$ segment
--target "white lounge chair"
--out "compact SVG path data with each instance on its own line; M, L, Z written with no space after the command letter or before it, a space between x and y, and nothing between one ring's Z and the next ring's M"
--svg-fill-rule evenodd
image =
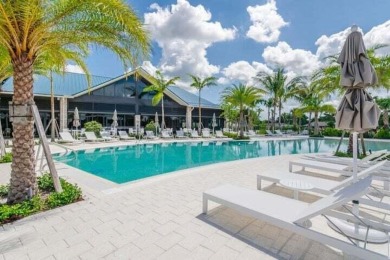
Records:
M304 135L309 135L309 134L308 130L304 130L299 134Z
M191 138L200 138L200 136L199 136L197 131L195 130L194 129L191 133Z
M97 138L94 132L87 132L86 130L85 135L86 139L84 140L87 142L99 142L106 141L102 138Z
M203 192L203 213L207 214L208 210L208 201L212 201L233 209L241 213L271 224L278 227L295 233L316 241L339 249L348 254L364 259L385 259L386 256L359 246L352 239L357 238L361 238L362 234L350 234L350 238L351 243L323 233L323 229L317 229L313 226L308 224L311 219L323 216L329 221L329 216L333 217L337 216L340 219L351 220L358 223L364 219L350 214L333 211L353 200L358 199L366 193L371 184L371 179L367 177L311 204L300 201L261 191L247 189L227 184ZM367 225L365 229L366 238L369 239L373 236L381 236L384 242L388 240L388 233L390 229L388 225L381 223L377 224L369 220L365 219L361 226ZM376 231L381 230L385 232Z
M279 136L284 136L287 135L283 133L279 130L275 130L275 134Z
M177 131L176 132L176 138L187 138L187 135L186 137L183 130L179 130Z
M167 130L163 130L162 132L161 130L161 137L167 139L168 138L172 138L172 137Z
M60 132L59 134L61 138L62 139L58 140L58 143L67 144L71 144L76 145L82 143L82 141L77 140L76 141L73 137L70 133L71 132Z
M353 167L352 163L348 164L341 164L326 162L319 161L307 159L297 159L299 160L290 161L289 164L289 171L293 173L293 166L297 166L302 167L301 170L305 172L306 168L325 171L335 173L337 173L344 176L349 176L353 175ZM361 170L371 166L373 164L363 164L361 163L357 165L358 171L362 171Z
M257 174L257 187L260 191L262 188L262 181L267 181L273 183L278 183L282 180L288 179L292 179L306 182L311 184L314 187L311 191L323 194L329 194L354 182L354 177L352 176L346 178L342 181L337 181L311 176L299 174L294 174L290 172L285 172L277 171L279 172L269 171L268 171ZM370 175L381 172L386 163L385 161L381 161L364 170L357 173L357 179L365 178Z
M146 135L145 138L148 139L156 139L157 138L154 133L153 131L146 131Z
M103 131L99 134L101 134L101 139L103 139L103 141L115 141L116 139L111 136L109 131Z
M279 137L277 136L282 136L283 134L272 133L272 131L268 130L266 130L266 136L274 136Z
M205 138L211 138L210 131L208 130L203 130L202 133L202 137Z
M125 132L127 131L118 131L119 137L119 139L125 141L134 140L135 138L136 137L131 137Z
M225 138L225 136L224 136L222 131L221 130L217 130L215 131L216 137L217 138Z
M302 158L305 159L310 159L322 162L332 163L344 165L352 165L354 159L350 158L341 157L330 155L306 155ZM361 166L369 165L378 161L389 155L389 152L386 150L381 150L379 151L375 151L363 158L357 160L357 161L360 167Z

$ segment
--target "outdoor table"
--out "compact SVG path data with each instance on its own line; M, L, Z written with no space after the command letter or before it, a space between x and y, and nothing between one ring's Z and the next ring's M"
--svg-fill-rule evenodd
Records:
M281 179L279 183L284 187L288 188L293 190L294 194L294 199L298 200L299 196L298 193L300 190L303 191L310 190L314 188L314 186L310 183L301 180L293 179Z

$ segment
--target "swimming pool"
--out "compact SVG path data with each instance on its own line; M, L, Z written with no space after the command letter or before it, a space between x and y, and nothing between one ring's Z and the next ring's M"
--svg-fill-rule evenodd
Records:
M144 178L161 174L194 167L216 163L250 158L289 154L295 154L329 152L337 150L338 140L326 139L312 139L287 140L241 141L187 142L179 142L156 144L144 144L107 148L102 148L72 152L66 155L62 155L58 154L54 155L54 159L87 172L119 184ZM390 143L366 141L366 149L377 150L387 149ZM345 150L346 144L345 142L341 148Z

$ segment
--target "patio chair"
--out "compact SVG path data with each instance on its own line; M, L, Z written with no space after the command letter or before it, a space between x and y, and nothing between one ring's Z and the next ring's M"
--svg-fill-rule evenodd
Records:
M267 130L266 131L266 136L278 136L272 132L273 131Z
M307 175L299 174L294 174L290 172L283 172L265 171L257 175L257 187L260 191L262 188L262 181L266 181L270 182L274 184L280 183L281 180L286 179L292 179L306 182L310 183L313 187L311 191L323 194L329 194L333 192L354 182L354 177L350 176L346 178L342 181L338 181L321 178ZM377 163L366 169L357 173L357 179L365 178L367 176L376 174L381 175L384 166L387 162L383 161Z
M332 155L304 155L303 159L307 158L310 159L322 162L332 163L344 165L352 165L354 159L350 158L340 157ZM390 153L388 150L382 150L378 151L374 151L369 155L361 159L357 159L358 165L362 166L369 165L381 160L385 157L389 155Z
M191 133L191 138L200 138L200 136L199 136L197 131L195 130L194 129Z
M102 137L103 141L115 141L116 139L111 136L109 131L103 131L99 134L101 134L101 139Z
M356 214L342 213L336 210L350 202L358 199L366 193L371 184L371 178L369 176L354 183L311 204L262 191L248 189L227 184L203 192L203 213L207 215L208 209L208 201L212 201L254 218L313 240L326 245L337 248L346 253L364 259L386 259L384 255L380 254L377 250L373 251L366 248L366 244L374 240L378 243L386 243L389 239L387 234L390 230L390 226L386 224L374 222ZM324 233L323 227L319 228L308 223L314 223L310 220L316 217L316 220L322 217L329 221L329 217L336 217L341 220L348 220L360 225L357 232L344 232L339 229L350 241L344 240ZM351 239L359 239L365 241L364 249Z
M211 138L210 131L211 130L207 130L203 129L202 133L202 137L205 138Z
M304 130L299 134L304 135L309 135L309 134L308 130Z
M183 130L179 130L177 131L176 132L176 138L187 138L187 135L186 137Z
M289 171L293 173L293 166L303 167L300 169L304 172L307 168L311 169L320 170L335 173L346 176L350 176L354 174L352 172L353 168L352 163L347 165L339 164L335 163L318 161L314 160L306 159L297 159L299 160L290 161L289 164ZM358 171L359 171L366 168L370 166L369 164L358 164Z
M157 138L154 133L153 131L146 131L146 135L145 138L148 139L156 139Z
M125 132L127 131L118 131L119 137L119 139L125 141L134 140L135 138L136 137L131 137Z
M217 138L225 138L225 136L224 136L222 131L221 130L217 130L215 131L216 137Z
M278 136L282 136L287 135L281 132L281 131L277 129L276 131L275 129L275 134Z
M60 132L59 134L61 138L62 139L58 140L58 143L66 144L70 144L75 145L82 143L83 142L79 140L75 140L72 135L68 132Z
M172 138L172 137L167 130L163 130L162 132L161 130L161 137L165 139Z
M85 138L86 136L85 141L88 142L101 142L106 141L102 138L97 138L94 132L87 132L86 130L85 134Z

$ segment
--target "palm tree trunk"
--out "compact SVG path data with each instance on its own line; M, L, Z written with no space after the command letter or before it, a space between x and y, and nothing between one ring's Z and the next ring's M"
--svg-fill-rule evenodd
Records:
M319 134L318 119L318 112L316 112L318 111L314 112L314 120L315 118L314 127L314 135L318 135Z
M243 132L244 122L244 115L243 110L244 109L240 108L240 120L239 124L240 130L240 136L241 138L245 135L243 133L244 131Z
M281 128L281 116L282 104L280 100L279 102L279 117L278 122L279 126L279 130L283 130Z
M22 201L32 195L36 194L37 189L35 169L34 144L33 128L34 124L31 118L23 117L13 119L13 146L12 151L13 155L9 194L8 195L8 203L14 203ZM33 96L33 70L32 61L26 57L28 55L23 55L22 57L14 59L12 64L14 73L14 86L13 105L30 105L34 103Z
M273 127L272 131L275 132L276 117L276 102L274 102L273 118L273 124L272 129Z
M199 103L198 107L199 111L198 116L198 132L200 136L201 133L201 98L200 93L201 95L201 91L199 88Z
M267 120L267 128L269 131L269 127L270 115L270 107L267 107L267 117L268 115Z
M310 111L309 115L308 126L308 131L310 135L311 127L311 118L312 114Z
M163 96L161 100L162 112L162 119L161 126L161 130L164 130L166 127L165 123L164 108L164 98Z

